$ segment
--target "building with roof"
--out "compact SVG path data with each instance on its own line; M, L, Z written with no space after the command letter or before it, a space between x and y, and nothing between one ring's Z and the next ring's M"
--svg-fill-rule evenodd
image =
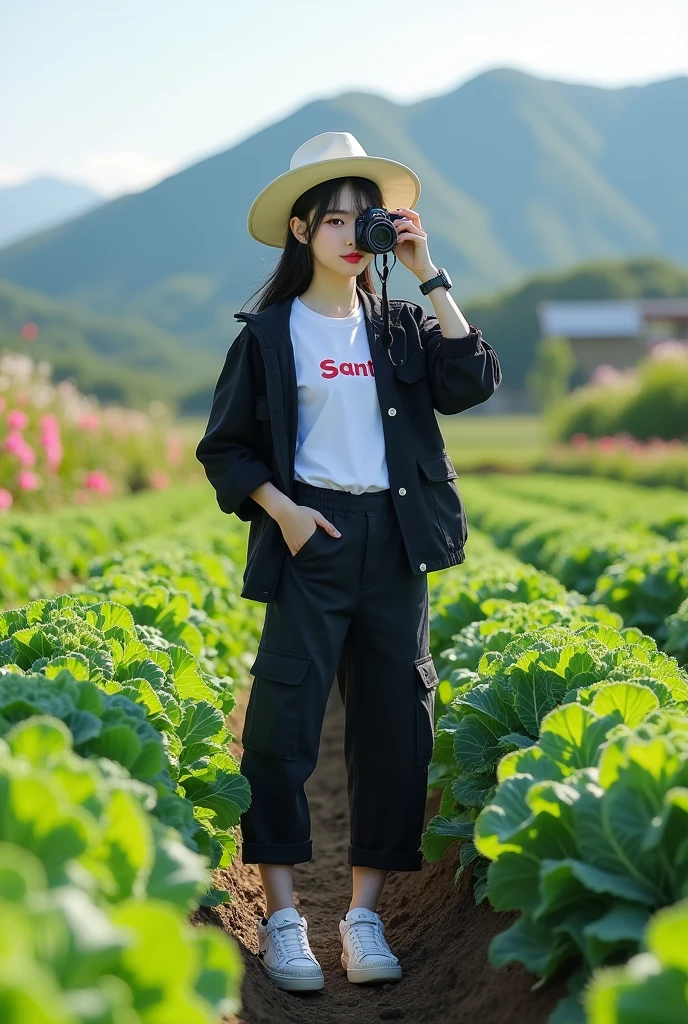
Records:
M688 298L662 298L656 299L614 300L542 301L536 306L541 336L564 336L569 340L577 362L577 376L587 380L598 366L607 364L622 370L634 365L646 354L655 342L668 339L680 339L688 342Z

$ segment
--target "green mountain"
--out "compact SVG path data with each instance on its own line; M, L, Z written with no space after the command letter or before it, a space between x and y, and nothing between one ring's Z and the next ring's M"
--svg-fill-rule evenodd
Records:
M72 377L81 391L107 402L142 408L155 399L193 411L204 411L205 387L217 374L216 358L206 351L195 351L180 339L140 319L92 313L78 306L54 299L0 280L0 348L24 353L36 360L46 360L53 365L52 379L57 381ZM25 340L20 329L27 323L35 323L39 329L38 336L32 341ZM200 390L204 396L199 406L192 397Z
M184 336L188 344L222 354L237 332L232 316L260 286L280 252L256 243L246 232L246 216L252 200L264 185L287 168L294 149L312 135L331 129L352 131L370 154L386 154L415 168L424 187L417 207L428 234L433 261L449 269L458 305L525 282L533 274L565 271L585 261L660 256L688 264L688 192L684 184L688 155L688 133L680 130L688 108L688 76L618 90L567 84L504 68L482 73L450 93L405 106L359 91L312 102L227 150L199 162L140 193L123 196L77 218L12 245L0 252L0 277L105 314L124 313L148 320L163 330ZM398 263L391 278L390 295L419 297L414 278Z

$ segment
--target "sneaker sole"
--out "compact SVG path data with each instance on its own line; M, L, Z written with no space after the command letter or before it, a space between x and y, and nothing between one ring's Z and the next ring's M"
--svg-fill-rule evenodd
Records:
M322 974L318 977L287 977L277 974L272 971L261 961L264 971L272 982L278 987L285 990L298 991L318 990L324 988L324 977Z
M349 968L344 953L341 956L341 966L346 970L348 981L355 983L363 983L373 981L378 981L399 980L402 976L402 969L400 965L392 965L375 967L359 968Z

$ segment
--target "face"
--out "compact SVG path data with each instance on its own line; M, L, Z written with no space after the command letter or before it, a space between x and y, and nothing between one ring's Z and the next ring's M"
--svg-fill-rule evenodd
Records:
M374 253L362 252L359 260L347 259L343 258L357 252L355 245L355 221L360 212L356 207L353 195L348 186L341 193L339 202L334 205L338 208L327 211L312 241L313 256L316 261L328 269L344 276L353 277L358 276L374 258ZM301 242L305 223L294 216L289 224Z

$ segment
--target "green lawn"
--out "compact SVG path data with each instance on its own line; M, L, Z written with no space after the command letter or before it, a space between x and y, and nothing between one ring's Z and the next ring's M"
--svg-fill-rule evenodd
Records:
M501 416L483 416L459 414L455 416L437 416L449 452L456 467L469 468L482 465L496 464L507 467L511 465L528 466L544 450L546 441L542 420L536 416L505 415Z
M456 467L466 468L497 463L507 469L512 465L527 466L540 454L545 446L544 428L539 417L510 415L498 416L459 415L446 417L438 414L438 420L449 452ZM181 420L179 426L189 439L200 440L207 423L206 417Z

